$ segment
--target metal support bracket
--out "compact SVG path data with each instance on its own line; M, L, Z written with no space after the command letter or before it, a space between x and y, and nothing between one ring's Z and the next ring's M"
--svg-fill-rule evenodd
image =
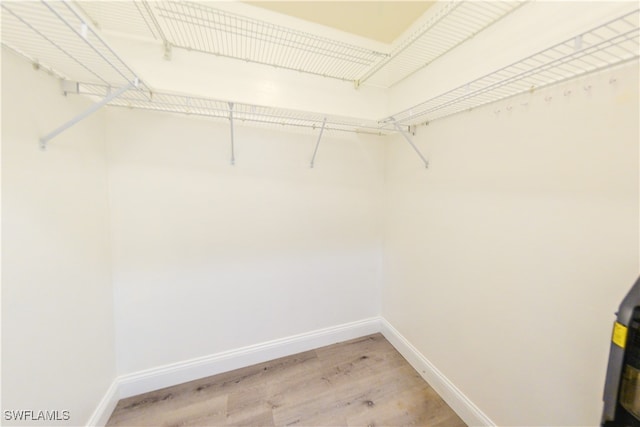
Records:
M67 80L61 80L60 85L61 83L61 89L64 96L67 96L69 93L74 94L79 94L80 91L78 82Z
M165 60L170 61L172 58L172 45L167 41L165 41L163 47L164 45L164 56L163 56Z
M317 153L319 146L325 127L327 119L324 117L322 125L313 154L310 164L310 168L314 168L314 164Z
M229 101L230 116L229 114L230 124L230 129L231 151L231 159L230 163L231 165L235 165L234 141L234 129L233 114L233 110L234 104L230 102Z
M121 95L128 90L138 86L139 80L136 78L134 83L130 83L122 87L116 91L109 94L104 98L102 100L95 103L82 113L73 118L46 135L40 138L39 142L41 150L46 150L47 144L50 140L74 125L78 123L97 111L102 107Z
M413 142L407 133L403 131L399 124L394 120L393 122L394 126L396 129L405 139L411 146L418 155L421 158L425 165L425 169L426 168L430 167L428 161L417 147Z

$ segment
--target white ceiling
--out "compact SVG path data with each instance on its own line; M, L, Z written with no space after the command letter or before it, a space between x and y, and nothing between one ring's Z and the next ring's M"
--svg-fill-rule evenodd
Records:
M392 43L433 5L435 1L247 1L248 4L330 27L384 43Z

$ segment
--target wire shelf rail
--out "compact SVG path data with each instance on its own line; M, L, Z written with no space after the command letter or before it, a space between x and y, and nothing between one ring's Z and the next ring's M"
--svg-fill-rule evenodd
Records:
M108 103L112 106L140 109L206 117L227 120L233 115L234 121L269 126L288 126L300 128L319 129L325 121L325 131L351 132L374 135L385 135L393 131L390 126L371 120L310 112L226 101L188 95L154 91L142 84L138 89L131 89ZM109 86L91 83L74 83L70 92L83 95L104 98L110 94L113 89Z
M635 10L581 34L472 81L398 113L382 121L386 123L397 123L407 125L414 125L427 122L514 96L522 93L531 92L557 83L635 60L640 56L639 27L640 9Z

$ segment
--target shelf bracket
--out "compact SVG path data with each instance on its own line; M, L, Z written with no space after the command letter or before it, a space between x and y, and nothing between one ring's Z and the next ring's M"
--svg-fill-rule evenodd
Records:
M139 80L136 78L134 82L130 83L111 93L101 100L95 103L82 113L73 118L41 138L39 139L41 149L46 151L47 144L49 141L58 135L86 118L97 111L101 108L127 91L138 86Z
M411 146L421 159L424 163L426 169L430 166L429 165L428 161L417 147L413 142L407 133L403 131L399 124L394 120L393 122L394 126L396 129L405 139Z
M310 164L310 168L314 168L314 164L317 153L319 146L325 127L327 119L326 120L326 116L323 120L323 121L317 141L313 154Z
M229 103L229 108L230 112L229 116L230 122L230 131L231 153L231 158L230 163L231 165L235 165L234 141L234 123L233 112L234 104L230 102Z

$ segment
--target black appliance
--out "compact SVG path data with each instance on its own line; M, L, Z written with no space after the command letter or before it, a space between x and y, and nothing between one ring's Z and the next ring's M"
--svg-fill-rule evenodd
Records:
M619 307L613 329L604 393L604 406L602 420L602 427L640 427L640 277L625 297Z

